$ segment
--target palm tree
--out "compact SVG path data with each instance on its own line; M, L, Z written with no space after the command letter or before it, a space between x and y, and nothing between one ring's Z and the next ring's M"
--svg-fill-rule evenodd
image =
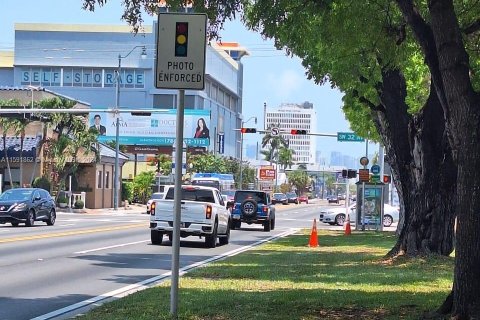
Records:
M295 153L294 150L290 149L287 148L282 146L281 148L280 146L279 152L278 163L282 166L284 170L288 167L289 167L290 169L293 164L293 154Z
M19 175L20 175L19 180L19 184L21 188L23 185L23 148L24 144L25 134L26 127L27 127L29 122L25 119L13 119L12 123L12 127L14 131L15 136L20 136L20 146Z
M288 143L287 142L281 135L275 136L272 135L270 129L273 127L279 127L279 124L275 125L271 125L267 128L266 133L262 139L262 148L266 148L268 144L269 148L266 152L269 152L268 160L271 164L275 158L278 162L278 149L283 146L284 147L288 147ZM264 151L261 153L265 155Z
M6 139L8 131L11 129L13 124L12 119L6 118L0 118L0 125L3 130L2 139L3 137L3 142L4 156L7 166L7 168L9 176L10 183L10 187L13 188L12 174L6 145Z

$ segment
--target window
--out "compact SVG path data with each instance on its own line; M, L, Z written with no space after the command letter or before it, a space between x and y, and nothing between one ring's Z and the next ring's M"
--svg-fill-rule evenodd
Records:
M111 172L107 171L105 173L105 188L108 188L106 189L110 188L110 173Z
M100 189L102 188L102 184L103 178L102 173L104 173L100 170L98 171L97 172L97 188Z

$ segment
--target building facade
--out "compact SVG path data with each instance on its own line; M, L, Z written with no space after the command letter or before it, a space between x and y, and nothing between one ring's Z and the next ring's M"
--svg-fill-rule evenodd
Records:
M315 136L305 135L294 135L290 134L292 129L297 129L306 130L307 132L315 132L317 123L316 118L316 113L313 108L313 103L305 102L302 104L283 104L279 107L274 109L270 108L265 108L265 129L273 126L279 128L282 136L288 142L289 148L294 151L293 157L293 161L295 164L306 163L315 163L316 150L316 143Z
M0 52L0 86L24 87L28 86L43 87L61 94L89 103L92 109L114 108L117 104L116 71L120 68L120 92L118 102L119 109L165 109L166 113L152 113L152 125L161 128L163 122L169 121L177 106L177 90L156 89L154 85L155 73L156 23L152 26L145 26L143 32L133 35L129 26L52 24L16 23L15 28L15 41L14 52ZM206 63L205 90L200 91L186 90L185 103L186 113L203 115L210 132L208 141L200 145L195 145L199 140L191 140L191 147L200 146L207 150L228 156L239 157L240 152L237 142L240 138L240 132L233 130L240 127L242 108L242 91L243 71L240 58L248 52L236 44L219 45L214 43L207 46ZM128 140L130 144L135 144L171 147L175 134L169 139ZM128 131L134 135L149 134L158 138L158 131L152 129L147 131ZM145 161L151 155L140 153L134 157L139 161ZM141 126L140 121L132 120L127 126ZM91 112L89 121L94 125L94 116L99 112ZM193 116L191 127L196 126L198 119ZM130 133L121 131L120 139ZM113 123L107 119L107 123L111 128ZM104 140L110 139L112 135L107 135ZM220 149L219 141L224 142Z

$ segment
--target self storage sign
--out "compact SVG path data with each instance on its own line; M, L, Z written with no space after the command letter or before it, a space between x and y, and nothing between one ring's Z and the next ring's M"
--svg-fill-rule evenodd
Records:
M206 26L207 18L205 14L160 13L158 18L157 41L156 68L155 84L156 88L169 89L181 89L204 90L205 66L206 44Z

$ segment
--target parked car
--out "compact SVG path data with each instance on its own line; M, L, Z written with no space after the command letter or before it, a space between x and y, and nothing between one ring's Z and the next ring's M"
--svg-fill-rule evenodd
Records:
M147 202L147 206L146 211L147 214L150 214L150 207L152 202L156 200L160 200L164 198L164 193L162 192L155 192L157 193L153 193L151 197Z
M308 196L304 195L302 195L298 197L298 198L299 203L306 202L304 203L308 204Z
M320 216L319 217L319 221L332 225L336 225L343 226L344 222L346 219L346 211L345 207L338 207L334 208L321 208ZM388 204L384 204L384 209L383 226L390 227L394 223L398 223L399 219L399 207L395 207ZM349 207L349 217L351 222L356 222L356 204L354 204ZM375 220L368 216L365 216L365 224L375 224Z
M338 196L338 200L345 200L346 199L346 195L344 194L339 194Z
M18 188L7 190L0 195L0 224L10 223L15 227L22 223L23 223L28 227L34 226L35 221L42 221L47 223L47 225L54 225L56 220L55 201L46 190L38 188Z
M330 195L328 196L327 197L328 203L337 203L338 205L339 201L339 200L337 196L335 195Z
M298 195L294 192L287 192L286 194L288 201L288 203L293 203L297 204L299 203L298 199Z
M286 205L288 204L288 199L286 195L287 194L281 193L274 193L272 199L272 204L275 204L280 203Z

